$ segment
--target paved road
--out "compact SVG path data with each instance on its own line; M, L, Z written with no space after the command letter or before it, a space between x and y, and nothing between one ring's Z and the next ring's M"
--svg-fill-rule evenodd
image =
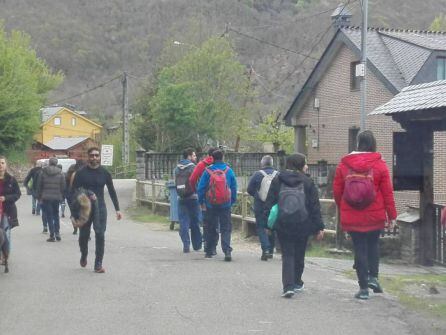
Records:
M23 196L19 203L21 226L13 231L13 248L9 275L0 273L0 334L16 335L89 334L254 334L380 334L432 334L422 320L404 310L389 295L373 296L367 303L351 298L357 288L354 281L347 279L337 271L310 264L304 275L306 291L288 300L280 298L280 258L261 263L258 253L242 245L235 245L232 263L224 263L221 256L211 260L204 259L202 251L182 255L178 234L156 225L151 226L135 223L128 219L118 222L111 215L106 236L105 275L92 272L93 254L89 256L89 264L86 269L79 268L79 255L76 237L72 235L68 220L64 220L62 226L62 243L46 243L39 218L29 214L29 196ZM134 183L117 182L117 187L123 208L131 203Z

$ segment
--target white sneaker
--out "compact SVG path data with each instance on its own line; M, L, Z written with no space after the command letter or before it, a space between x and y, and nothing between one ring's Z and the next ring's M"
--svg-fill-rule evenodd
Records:
M290 298L295 294L294 290L290 289L289 289L285 291L284 291L281 296L285 298Z

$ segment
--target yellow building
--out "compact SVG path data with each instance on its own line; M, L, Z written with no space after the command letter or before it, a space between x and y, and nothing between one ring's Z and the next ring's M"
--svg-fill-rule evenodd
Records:
M49 107L40 109L42 123L40 127L40 131L34 136L34 140L45 145L56 138L78 138L82 137L89 138L96 142L100 142L100 135L102 128L102 126L90 120L81 114L84 112L76 112L66 107L60 107Z

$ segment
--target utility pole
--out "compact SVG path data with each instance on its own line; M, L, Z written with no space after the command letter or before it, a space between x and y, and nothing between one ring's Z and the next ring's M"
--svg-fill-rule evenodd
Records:
M123 129L123 144L122 157L123 165L129 165L129 121L128 98L128 75L124 71L122 80L123 92Z
M364 131L366 127L366 109L367 87L366 75L367 73L367 42L368 20L368 0L362 0L362 18L361 41L361 70L362 78L360 86L361 95L360 114L360 130Z

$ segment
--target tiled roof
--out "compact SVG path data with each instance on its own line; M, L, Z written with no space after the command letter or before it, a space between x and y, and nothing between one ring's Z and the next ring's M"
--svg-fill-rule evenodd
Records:
M446 33L440 32L403 30L368 28L368 59L398 91L410 84L425 62L432 52L436 50L442 51L446 51ZM361 29L358 27L349 27L340 27L340 30L351 40L358 49L360 49L361 39Z
M60 106L55 106L57 107L47 107L43 108L39 111L41 111L42 120L40 121L45 122L49 119L64 107Z
M44 144L46 146L53 150L66 150L86 140L89 137L72 137L68 138L56 137Z
M403 112L422 110L427 110L437 108L442 108L446 107L446 80L437 81L423 84L409 86L404 89L387 103L379 107L369 114L370 115L393 114Z

